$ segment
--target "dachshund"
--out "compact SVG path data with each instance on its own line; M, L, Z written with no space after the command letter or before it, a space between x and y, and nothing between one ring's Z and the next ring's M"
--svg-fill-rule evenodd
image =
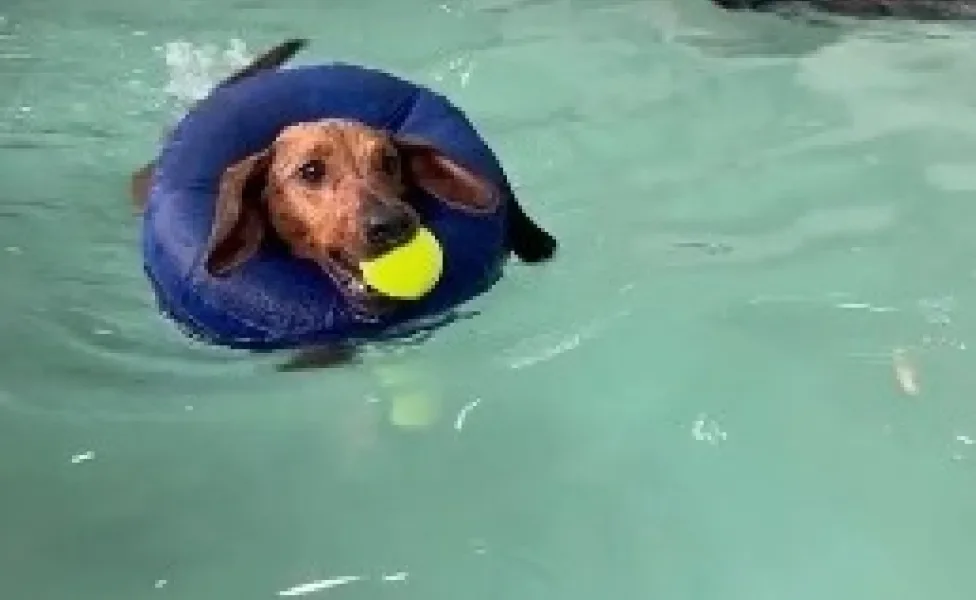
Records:
M310 260L330 276L350 303L369 314L381 314L394 308L397 301L381 297L366 286L357 264L407 242L422 224L417 207L420 191L449 206L472 215L487 215L506 203L506 250L527 263L539 263L553 257L557 246L555 238L526 215L507 180L499 187L456 163L425 140L382 131L352 120L325 119L287 126L269 146L227 167L222 175L216 200L215 217L205 250L204 268L211 277L225 277L254 256L268 236L275 236L298 258ZM307 40L298 39L279 44L218 85L220 89L261 72L279 68L307 44ZM145 207L155 163L150 163L133 173L130 190L137 208Z
M391 308L395 304L365 287L358 264L392 250L412 238L421 224L416 206L418 189L455 209L477 216L494 212L502 201L515 208L512 221L521 221L507 241L513 251L526 262L537 262L551 255L551 239L518 210L510 190L502 190L450 160L424 140L391 134L354 121L326 119L286 127L270 146L230 166L223 175L216 203L216 216L205 255L205 267L210 275L220 277L252 258L269 231L277 235L296 257L312 261L332 277L346 297L362 310L375 314Z
M799 10L810 9L827 14L860 18L892 18L935 21L964 20L976 18L976 0L711 0L715 4L728 10L748 10L786 14L793 14Z

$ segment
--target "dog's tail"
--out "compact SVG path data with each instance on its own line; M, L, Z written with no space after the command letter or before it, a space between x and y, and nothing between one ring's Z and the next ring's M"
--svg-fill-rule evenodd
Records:
M301 50L308 45L309 41L304 38L293 38L273 47L255 59L246 66L232 74L217 85L218 88L228 86L253 76L261 72L279 68L297 54Z
M529 217L516 199L512 197L508 209L506 238L509 249L522 261L528 263L537 263L549 260L555 253L558 245L554 236L545 230Z
M521 261L532 264L547 261L553 257L558 247L558 243L554 236L537 224L525 211L517 197L509 181L505 180L504 185L504 190L508 200L506 227L506 244L509 250Z

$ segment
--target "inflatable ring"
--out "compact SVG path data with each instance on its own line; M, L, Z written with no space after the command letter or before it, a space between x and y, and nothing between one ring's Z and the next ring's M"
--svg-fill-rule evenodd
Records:
M406 335L489 289L498 279L507 253L505 243L505 201L491 215L468 215L431 198L420 217L439 240L444 252L443 275L430 293L379 318L365 318L348 304L331 278L312 263L293 257L280 244L266 243L255 257L226 277L212 278L204 269L203 256L212 223L220 178L226 167L269 145L283 128L296 123L327 118L349 118L383 130L425 138L447 156L505 190L509 185L498 160L465 116L442 95L389 74L352 65L333 64L267 72L218 90L192 109L175 127L159 155L143 220L142 243L145 270L151 282L161 311L192 337L214 345L251 350L279 350L340 342L373 340Z

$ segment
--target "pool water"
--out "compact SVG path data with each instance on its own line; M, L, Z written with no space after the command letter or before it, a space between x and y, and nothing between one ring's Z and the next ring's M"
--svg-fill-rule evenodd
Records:
M765 16L720 13L705 0L449 0L445 2L189 0L139 5L113 0L12 0L0 6L0 270L0 598L42 600L333 598L354 599L970 600L976 587L976 371L971 366L976 333L976 78L972 77L976 28L898 23L813 25ZM371 348L356 365L282 373L282 356L251 356L193 344L157 313L141 270L137 224L127 197L128 173L150 157L162 134L193 98L249 56L292 35L314 40L298 63L343 59L393 70L444 92L464 108L499 152L531 214L561 239L559 259L541 268L513 264L497 288L465 307L476 313L420 344Z

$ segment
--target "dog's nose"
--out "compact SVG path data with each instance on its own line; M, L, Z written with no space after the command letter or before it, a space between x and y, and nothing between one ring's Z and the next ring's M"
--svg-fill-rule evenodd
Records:
M389 203L374 199L368 200L363 212L363 228L369 253L377 255L382 254L408 241L416 231L416 224L414 218L405 208L394 203Z

